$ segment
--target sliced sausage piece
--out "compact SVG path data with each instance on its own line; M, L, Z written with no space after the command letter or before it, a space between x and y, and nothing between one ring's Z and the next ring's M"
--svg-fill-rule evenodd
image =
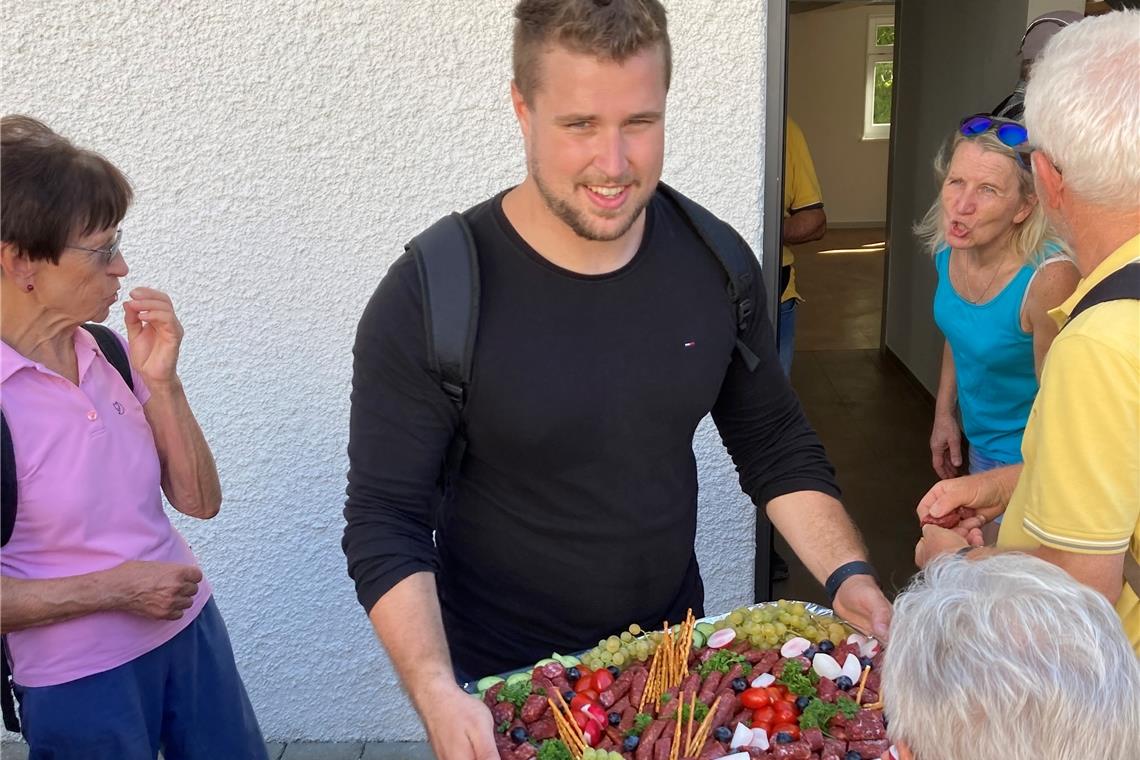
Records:
M515 706L509 702L497 702L491 709L494 724L498 725L504 722L511 722L515 717Z
M671 736L661 737L654 745L653 754L653 760L669 760L673 740Z
M783 744L776 744L772 745L770 755L773 760L810 760L812 752L807 742L801 740Z
M654 720L641 734L640 741L635 753L636 760L653 760L653 747L657 740L663 733L666 726L673 722L665 720Z
M541 718L548 709L549 706L546 697L537 694L533 694L526 699L520 712L520 717L525 723L529 724Z
M881 757L883 753L889 749L890 743L886 738L880 740L858 741L849 742L847 746L848 751L854 751L859 753L863 758L872 759L876 759Z
M636 708L641 702L648 679L648 670L640 669L633 675L633 682L630 689L629 698L632 705Z
M713 697L716 693L721 681L722 675L719 671L712 671L705 679L698 694L698 699L706 704L710 704Z
M731 685L731 682L735 679L742 676L743 672L743 666L739 663L734 663L727 673L723 677L721 683L724 685Z
M498 682L493 685L484 693L483 700L484 704L489 708L493 708L497 701L497 696L504 686L506 682Z
M864 709L859 711L854 717L847 722L847 739L852 742L885 739L886 735L885 727L881 713L877 711Z
M528 730L531 737L537 740L541 740L553 738L557 735L557 726L553 718L543 718L529 725Z
M658 714L658 718L668 719L672 718L676 715L680 705L676 687L666 691L668 698L663 704Z

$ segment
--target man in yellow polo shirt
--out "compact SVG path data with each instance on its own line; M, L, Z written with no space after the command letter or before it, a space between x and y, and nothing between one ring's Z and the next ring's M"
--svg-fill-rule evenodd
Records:
M819 183L805 137L797 124L788 117L786 124L785 176L783 206L781 287L780 304L777 332L778 353L785 374L790 376L794 347L795 313L800 297L796 289L793 252L788 246L821 239L826 232L826 217Z
M1140 354L1140 155L1140 74L1136 68L1140 11L1132 10L1084 20L1057 33L1037 61L1027 90L1025 117L1034 151L1033 164L1038 194L1051 220L1072 246L1083 279L1070 298L1053 315L1064 327L1052 345L1023 440L1024 465L941 482L919 504L919 515L941 517L961 506L978 509L977 515L961 521L956 532L926 524L915 555L920 567L935 555L977 543L979 526L1004 511L1005 517L996 548L968 550L969 555L1006 550L1028 551L1063 568L1080 581L1102 592L1115 606L1133 648L1140 654L1140 564ZM1115 300L1103 300L1109 288Z

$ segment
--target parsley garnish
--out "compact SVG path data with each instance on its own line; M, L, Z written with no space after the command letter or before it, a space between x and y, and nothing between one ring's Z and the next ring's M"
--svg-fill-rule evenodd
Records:
M839 713L839 709L835 704L827 703L814 696L799 718L800 729L804 730L816 728L826 732L829 722Z
M694 716L693 720L699 723L703 721L707 715L710 708L705 704L699 700L695 702ZM680 711L680 720L685 721L689 720L689 705L685 704Z
M741 664L743 674L748 675L753 667L741 655L728 650L721 650L699 665L697 670L703 680L712 672L716 671L727 673L734 664Z
M660 696L660 700L662 704L669 702L673 698L671 694L665 693Z
M505 720L496 727L496 731L499 733L505 734L509 728L512 722Z
M543 743L537 754L537 760L573 760L573 756L561 740L553 739Z
M805 675L803 664L799 660L789 659L784 663L784 667L778 681L786 686L790 692L798 696L812 696L816 694L814 686L820 678L813 670L808 669Z
M858 704L853 700L845 695L840 695L837 701L838 710L848 719L852 718L859 712L860 708Z
M626 732L624 736L640 736L643 731L652 723L654 719L652 715L644 713L639 713L634 717L633 727Z
M521 709L527 698L531 695L533 685L531 679L528 678L512 684L506 685L500 690L497 696L497 701L502 702L506 701L512 703L516 708Z

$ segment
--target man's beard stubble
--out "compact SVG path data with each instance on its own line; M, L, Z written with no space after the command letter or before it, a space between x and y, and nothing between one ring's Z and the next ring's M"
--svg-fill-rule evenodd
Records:
M623 224L615 232L602 234L590 228L587 215L574 208L571 204L558 197L543 182L537 160L531 160L529 169L542 198L548 209L572 230L577 235L586 240L598 242L608 242L619 239L628 232L647 206L650 198L646 198L636 207ZM630 192L634 188L637 184L630 184ZM627 184L623 181L615 184Z

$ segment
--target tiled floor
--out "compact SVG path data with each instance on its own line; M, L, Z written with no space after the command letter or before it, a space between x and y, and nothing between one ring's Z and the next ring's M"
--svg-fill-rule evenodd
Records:
M817 253L824 250L853 249L882 240L882 230L836 230L817 243L797 249L798 288L808 301L799 307L796 351L792 380L809 417L819 433L837 470L846 506L860 528L888 592L901 588L913 573L913 547L918 535L913 506L934 480L927 445L931 415L930 401L899 369L883 358L878 351L883 257L881 253ZM422 743L315 743L268 744L270 760L433 760L432 750ZM792 566L789 580L776 586L777 596L824 602L823 592L785 545L781 550ZM7 744L0 748L0 760L25 760L24 746Z

